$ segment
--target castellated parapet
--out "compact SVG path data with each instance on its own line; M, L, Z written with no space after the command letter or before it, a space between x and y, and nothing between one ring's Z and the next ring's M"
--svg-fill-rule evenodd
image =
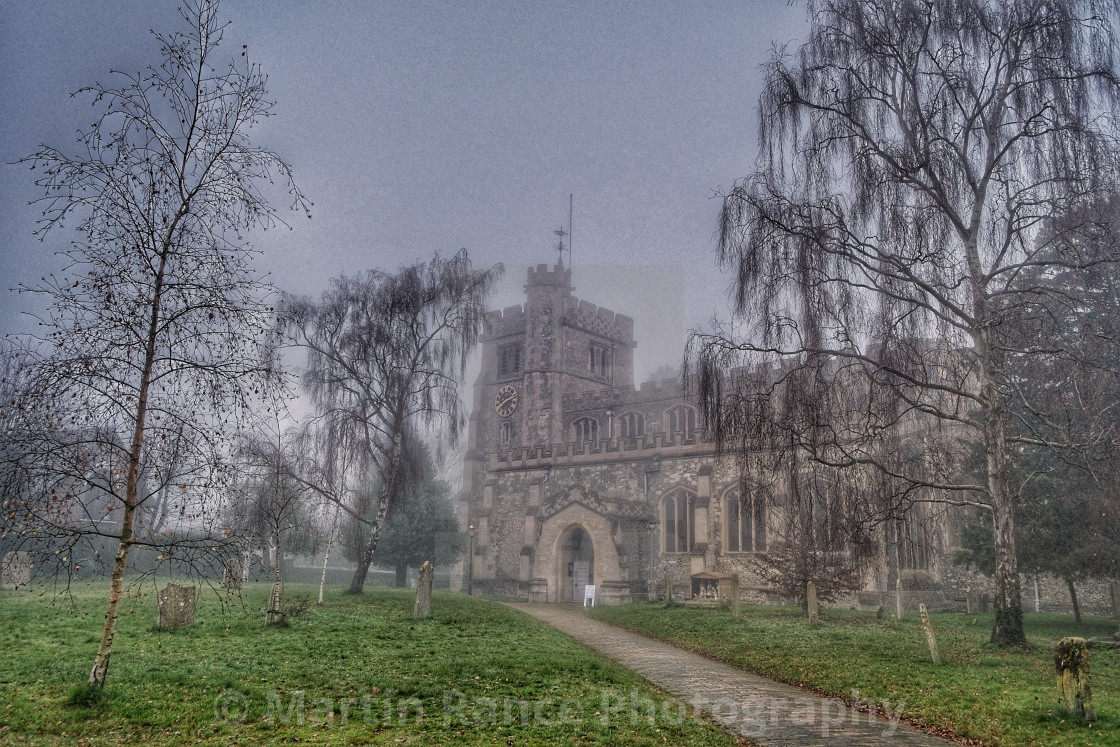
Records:
M487 312L486 317L486 331L479 337L483 341L490 339L517 334L523 334L525 330L525 308L521 305L514 305L499 311L498 310Z

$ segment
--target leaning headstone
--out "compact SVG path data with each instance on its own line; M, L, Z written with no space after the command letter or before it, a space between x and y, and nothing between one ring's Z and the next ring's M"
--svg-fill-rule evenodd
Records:
M425 561L419 570L416 588L416 595L413 615L414 619L426 619L430 616L431 600L434 575L434 568L429 561Z
M902 586L901 579L896 579L896 621L902 621L903 617L903 609Z
M815 583L811 580L806 583L806 594L808 614L809 621L811 626L815 626L819 624L819 610Z
M921 619L932 661L935 665L940 663L940 658L937 644L935 636L925 604L919 604L919 610Z
M232 558L225 563L223 570L223 582L224 588L228 591L236 591L241 589L242 579L242 568L239 558Z
M195 586L185 587L178 583L170 583L158 593L158 627L162 630L172 630L192 625L195 619L197 596Z
M1066 709L1087 722L1095 720L1095 712L1092 708L1090 678L1090 657L1086 639L1078 637L1068 637L1060 640L1057 645L1054 654L1059 703Z
M732 619L737 621L741 619L740 581L738 574L732 574L731 581L731 611Z
M25 551L10 551L5 554L0 569L0 589L9 590L17 590L29 587L31 573L31 567L30 554Z

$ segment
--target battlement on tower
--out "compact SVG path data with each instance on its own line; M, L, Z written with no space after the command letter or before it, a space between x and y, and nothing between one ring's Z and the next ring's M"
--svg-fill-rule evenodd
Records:
M636 346L633 336L634 320L630 317L593 304L589 302L572 298L572 304L565 313L564 322L570 326L577 327L601 336L621 342L631 347Z
M480 337L484 340L524 332L525 326L525 309L523 305L514 305L501 310L492 310L486 313L486 330Z
M544 263L528 268L526 290L531 286L539 286L543 285L560 287L570 292L574 289L571 283L571 269L558 264L551 269Z

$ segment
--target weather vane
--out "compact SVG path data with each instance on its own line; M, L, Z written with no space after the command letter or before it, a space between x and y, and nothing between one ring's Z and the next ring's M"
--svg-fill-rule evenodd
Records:
M569 232L565 231L563 227L562 227L554 231L554 234L558 236L559 240L556 249L558 252L558 264L563 265L562 257L565 250L564 237L569 235Z

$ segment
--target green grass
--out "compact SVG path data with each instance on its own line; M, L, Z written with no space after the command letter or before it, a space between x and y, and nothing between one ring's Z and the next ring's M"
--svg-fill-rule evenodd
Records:
M263 627L268 585L247 586L242 602L222 607L211 593L204 594L195 626L172 633L155 630L155 593L125 598L103 699L83 688L96 651L108 588L103 584L75 587L72 597L22 592L0 592L0 743L41 744L195 744L324 743L425 744L675 744L734 745L737 741L704 721L679 715L670 697L649 687L641 679L513 609L462 595L436 592L429 621L411 620L412 592L377 588L357 597L330 590L324 605L289 618L288 628ZM632 720L626 710L603 720L603 698L613 706L634 695L655 701L665 718ZM317 597L317 587L288 585L286 597Z
M1092 650L1092 685L1098 720L1090 726L1073 722L1057 705L1052 645L1060 636L1110 636L1116 629L1116 619L1089 618L1079 627L1068 616L1027 614L1025 623L1030 650L1001 650L987 643L994 618L951 613L931 616L943 662L940 666L932 664L918 615L911 612L900 624L890 616L880 620L872 613L822 609L822 625L813 629L794 607L743 606L741 622L734 622L728 611L636 604L595 610L594 616L669 641L747 670L771 676L817 692L850 700L857 689L861 700L890 701L892 708L904 699L903 717L993 745L1095 746L1120 744L1120 650Z

